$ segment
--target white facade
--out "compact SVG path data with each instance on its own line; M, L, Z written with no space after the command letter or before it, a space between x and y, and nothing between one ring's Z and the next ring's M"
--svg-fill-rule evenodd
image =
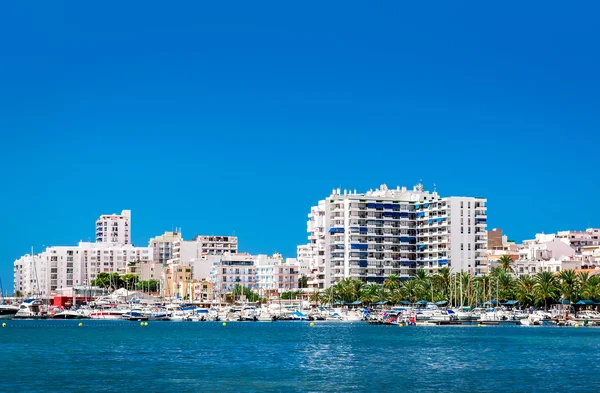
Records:
M172 231L170 232L166 232L162 235L151 238L149 242L149 246L152 250L152 258L154 262L165 264L173 258L174 252L174 244L179 241L181 241L181 232L177 231Z
M218 258L213 264L211 272L211 280L217 293L222 295L229 292L238 284L257 292L262 296L266 296L290 291L297 290L301 267L295 258L284 259L279 253L272 256L262 255L253 256L245 253L238 254L227 254Z
M384 184L378 189L359 194L337 189L327 198L311 209L308 222L309 244L300 248L303 259L311 257L309 285L314 288L326 288L338 281L350 277L369 282L381 282L392 273L406 280L418 269L427 269L431 274L441 267L448 266L454 271L468 271L478 275L477 264L485 264L485 252L487 248L487 233L486 200L482 198L460 197L441 198L437 193L424 191L422 185L417 185L411 190L401 187L391 190Z
M151 260L151 250L146 247L135 247L130 244L102 243L80 242L78 246L52 246L34 257L35 270L30 255L24 256L14 262L15 275L15 289L27 294L37 294L43 296L50 296L54 294L57 288L69 287L83 285L90 285L99 272L113 273L126 267L127 263L138 261L146 262Z
M211 256L218 256L228 254L233 255L238 253L238 239L234 236L195 236L193 240L188 240L178 239L173 242L173 248L172 263L187 265L193 260L199 260Z
M216 236L213 235L209 236L196 236L194 240L200 244L200 250L202 255L213 255L234 254L238 253L238 238L235 236Z
M120 215L113 214L111 215L101 215L96 222L96 242L101 243L131 244L131 210L123 210Z
M38 274L37 269L47 271L47 265L40 255L35 255L27 254L14 261L14 291L20 291L25 296L37 294L41 293L43 288L47 287L47 279L46 275Z

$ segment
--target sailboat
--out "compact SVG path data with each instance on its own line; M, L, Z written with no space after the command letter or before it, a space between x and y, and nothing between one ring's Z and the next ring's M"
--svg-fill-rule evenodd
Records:
M44 308L43 301L35 297L30 297L32 298L25 299L19 307L19 309L13 318L18 319L38 319L47 318L48 315ZM33 250L33 246L31 252L33 270L35 275L35 279L37 288L37 294L41 293L40 292L39 287L39 283L37 275L37 270L35 264L35 258Z
M7 319L11 318L18 312L19 308L19 307L14 305L6 304L4 300L2 283L0 278L0 295L2 302L1 300L0 309L0 319Z

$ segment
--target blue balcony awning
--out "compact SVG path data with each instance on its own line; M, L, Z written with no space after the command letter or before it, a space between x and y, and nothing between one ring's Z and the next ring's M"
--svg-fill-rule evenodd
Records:
M420 204L416 204L415 207L417 209L421 208L420 207Z
M443 260L438 260L438 264L447 264L448 262L448 260L446 259L441 259Z
M351 249L367 249L368 247L368 245L366 244L351 244Z
M438 218L437 221L438 222L442 222L442 218Z
M433 219L429 219L428 222L430 225L434 220Z
M430 205L427 203L426 203L424 204L424 208L426 208Z

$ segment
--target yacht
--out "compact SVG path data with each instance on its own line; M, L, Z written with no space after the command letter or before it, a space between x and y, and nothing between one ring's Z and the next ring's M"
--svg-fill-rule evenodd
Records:
M90 317L80 310L64 310L64 311L57 313L52 316L52 319L81 319L88 318Z
M19 310L15 314L13 318L18 319L38 319L47 318L48 314L43 308L43 304L41 300L34 298L30 298L24 300L22 304L19 306Z
M136 311L129 311L123 314L122 315L122 319L132 321L147 321L149 317L140 312Z
M0 319L12 318L19 310L19 306L3 304L0 304Z
M123 315L125 311L116 307L114 308L99 309L91 312L90 317L91 319L114 320L121 320Z

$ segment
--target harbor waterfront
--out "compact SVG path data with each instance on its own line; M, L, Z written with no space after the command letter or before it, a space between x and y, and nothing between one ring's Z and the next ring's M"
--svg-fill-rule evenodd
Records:
M557 391L596 392L600 390L600 380L585 374L600 358L600 329L595 327L450 326L442 327L371 326L364 323L316 322L313 327L307 322L248 323L228 322L225 327L221 322L192 323L150 322L147 326L125 321L67 321L45 320L31 321L9 320L6 327L0 329L2 350L0 356L4 378L0 382L0 391L21 392L61 391L66 392L100 391L187 392L210 391L408 391L430 392L501 391Z

